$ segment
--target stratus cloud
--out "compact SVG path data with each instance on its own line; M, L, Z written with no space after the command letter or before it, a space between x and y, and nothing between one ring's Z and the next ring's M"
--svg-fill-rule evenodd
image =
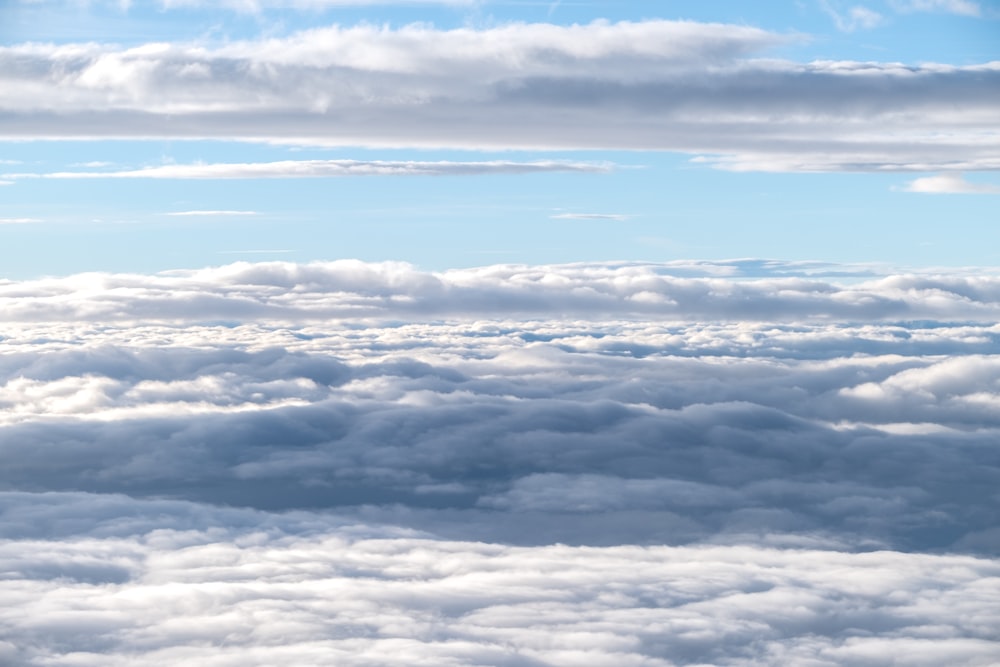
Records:
M26 44L0 49L0 82L8 92L0 106L0 133L7 138L54 137L207 137L336 145L558 148L611 148L669 150L702 154L719 166L772 170L934 170L999 168L1000 64L963 66L843 62L797 63L751 57L795 37L743 26L655 20L581 25L515 24L486 29L437 30L426 26L329 28L306 31L283 38L209 46L194 44L151 44L129 49L97 44L53 45Z
M614 167L607 163L543 160L527 162L499 161L369 161L347 160L287 160L261 163L216 163L172 164L134 170L114 171L88 171L4 174L4 178L103 179L113 178L188 179L252 179L275 178L319 178L357 176L417 176L515 174L560 172L605 173Z
M903 189L908 192L931 194L1000 194L1000 186L989 184L968 182L961 174L939 174L939 175L917 178L907 184Z

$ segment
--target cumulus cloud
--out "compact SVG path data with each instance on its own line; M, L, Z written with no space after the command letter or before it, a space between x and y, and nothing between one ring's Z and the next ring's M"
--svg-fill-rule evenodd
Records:
M870 321L934 318L992 321L1000 315L1000 277L975 271L966 274L892 275L845 283L830 282L817 267L776 262L641 264L578 264L555 266L498 265L433 273L399 261L370 264L352 260L300 264L282 262L238 263L212 268L145 275L95 273L33 281L0 283L0 303L8 321L53 321L97 317L110 321L180 321L255 318L300 319L359 318L422 321L444 318L549 316L553 312L589 318L610 316L664 320L776 320L791 321L844 319ZM730 280L745 275L757 276L755 280Z
M918 178L911 181L904 187L904 191L931 194L1000 194L1000 186L990 184L969 182L960 174L940 174L932 176Z
M653 20L580 25L512 24L483 29L438 30L421 24L394 29L369 26L320 28L280 38L222 44L149 44L128 48L104 44L23 44L0 49L0 75L8 94L0 107L4 137L142 137L221 138L331 145L425 146L473 148L609 148L671 150L704 155L710 164L732 168L766 170L936 170L997 168L998 68L996 63L964 66L858 62L795 63L759 57L769 48L799 38L744 26Z
M528 162L496 161L479 162L423 161L293 160L262 163L220 163L172 164L135 170L33 173L5 173L6 178L100 179L110 178L198 179L314 178L356 176L396 176L403 175L426 176L453 175L520 174L555 172L605 173L612 170L613 165L604 163L544 160Z
M487 267L433 274L400 264L246 264L149 276L92 274L32 281L0 281L5 316L0 365L0 659L11 665L264 664L702 664L984 665L997 655L997 490L1000 486L997 279L985 272L895 275L864 267L744 259L727 262Z
M553 541L582 544L723 542L836 545L841 548L954 549L981 553L997 546L989 511L1000 468L992 443L998 429L996 280L985 276L889 276L845 286L801 277L741 277L740 271L818 270L772 263L534 267L498 266L428 275L405 265L261 263L152 276L90 275L0 285L8 320L0 366L0 435L11 463L0 474L5 488L160 496L273 510L327 507L364 521L407 526L450 538L537 544ZM737 278L676 278L670 272L729 273Z
M563 664L613 665L754 664L870 665L888 661L905 666L987 664L996 654L998 563L966 556L880 552L856 553L747 546L636 547L511 546L442 540L386 528L362 528L321 513L270 514L165 501L141 501L84 494L8 494L0 494L7 540L0 544L1 590L6 603L0 613L0 653L9 664L170 665L185 662L251 665L335 663L352 665L473 664L508 665ZM63 538L57 543L33 535L38 525Z

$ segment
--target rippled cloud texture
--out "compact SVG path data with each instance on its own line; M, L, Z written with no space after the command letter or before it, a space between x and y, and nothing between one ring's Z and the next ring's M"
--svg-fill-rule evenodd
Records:
M12 665L336 664L535 665L991 665L1000 660L999 453L1000 413L1000 277L979 273L883 275L874 267L739 261L712 263L499 266L429 274L399 263L246 264L153 275L95 274L0 284L5 321L0 359L0 514L0 658Z

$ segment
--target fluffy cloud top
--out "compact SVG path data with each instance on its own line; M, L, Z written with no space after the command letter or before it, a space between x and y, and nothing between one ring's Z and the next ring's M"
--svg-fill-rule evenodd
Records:
M909 192L933 194L1000 194L1000 186L988 184L970 182L963 178L961 174L942 174L938 175L918 178L910 182L904 189Z
M579 264L556 266L499 265L434 273L396 262L370 264L352 260L303 264L282 262L238 263L209 269L173 271L155 275L89 274L21 282L0 282L0 303L8 321L46 321L99 318L105 321L151 321L265 318L290 320L342 318L429 320L447 318L546 316L556 313L587 318L606 316L663 320L810 320L841 319L868 321L936 318L990 321L1000 316L1000 278L987 274L894 275L838 284L814 275L820 269L777 262L640 264ZM752 276L756 279L735 281L729 278Z
M0 544L4 605L0 613L0 656L10 665L174 665L187 662L217 665L573 665L670 666L675 664L869 666L889 663L910 667L946 664L967 667L989 664L996 655L998 565L982 558L876 552L855 554L759 547L519 547L436 540L384 530L362 531L323 515L274 516L164 502L63 494L32 498L0 493L6 526L23 521L60 527L65 539L57 544L20 535ZM191 523L191 517L212 527L180 529L160 526ZM75 514L75 532L53 520ZM99 513L84 520L81 509Z
M151 276L94 274L0 285L5 321L0 359L0 660L11 665L337 664L642 665L989 665L1000 651L997 640L1000 395L996 279L984 275L868 276L856 267L743 260L646 265L500 266L430 275L401 264L244 264Z
M752 57L793 38L745 26L654 20L580 25L514 24L485 29L440 30L417 25L394 29L366 26L320 28L282 38L211 46L199 44L149 44L128 49L104 44L26 44L0 49L0 82L8 93L0 105L4 137L207 137L349 145L487 147L637 148L706 153L713 164L734 169L805 170L918 170L997 169L998 64L963 66L846 62L797 63Z

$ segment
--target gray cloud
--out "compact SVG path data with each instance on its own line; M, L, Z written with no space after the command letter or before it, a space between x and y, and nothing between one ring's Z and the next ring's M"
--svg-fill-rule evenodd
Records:
M10 665L262 664L649 664L983 665L998 655L997 618L1000 395L1000 327L992 316L998 288L984 273L880 275L876 267L739 260L645 265L499 266L428 275L403 264L247 264L150 276L89 274L63 279L0 283L5 312L0 369L0 659ZM312 304L333 298L378 304L363 317L318 315ZM621 305L667 291L681 307L666 318ZM164 295L201 295L201 309L187 315ZM887 312L888 295L907 306ZM225 311L227 301L258 305Z
M910 302L995 300L993 282L956 276L894 276L846 287L805 278L677 279L665 271L715 273L822 271L823 267L746 262L665 266L490 267L431 276L402 265L239 264L212 270L163 277L92 275L3 286L34 318L10 321L0 366L0 428L11 462L0 475L9 488L167 496L271 510L333 506L367 520L410 526L458 539L609 544L806 538L850 548L990 550L997 545L989 525L1000 463L987 445L997 432L995 347L1000 339L994 320L950 322L864 309L818 310L801 295L819 293L827 304L870 303L879 289L909 294ZM606 299L565 300L567 295L597 293L615 284L622 300L676 282L705 296L739 284L740 292L716 307L759 315L703 320L706 305L651 321L646 311L624 308L609 322ZM247 309L232 323L219 304L264 293L313 304L328 293L381 303L361 318L334 319L294 307ZM222 296L186 319L160 300L144 306L150 281L162 280L155 290ZM461 289L505 289L523 282L528 292L547 284L560 286L542 302L566 319L544 318L541 304L524 318L523 296ZM75 304L63 323L44 324L34 301ZM104 323L97 331L80 324L90 316ZM782 313L780 323L758 313Z
M0 109L4 137L134 137L221 138L333 145L659 149L701 154L709 164L731 169L905 171L997 169L998 69L994 63L965 66L845 62L796 63L752 57L768 48L798 38L743 26L664 21L566 26L535 24L443 31L415 25L394 30L366 26L310 30L284 38L210 46L189 44L151 45L125 49L107 45L20 45L0 49L0 75L9 94Z

